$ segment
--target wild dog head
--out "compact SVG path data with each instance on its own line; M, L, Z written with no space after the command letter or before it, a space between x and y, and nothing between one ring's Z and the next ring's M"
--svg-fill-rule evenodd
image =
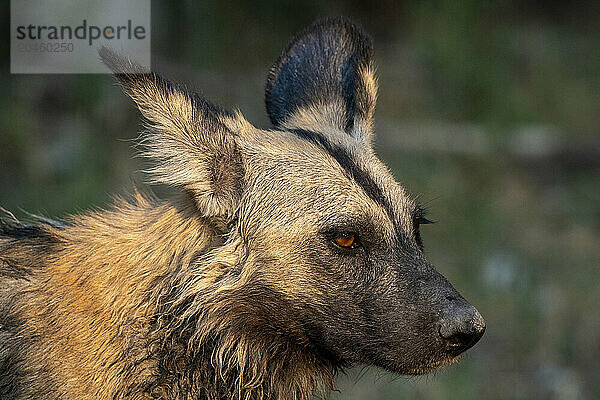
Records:
M194 200L198 217L219 221L235 261L214 275L211 290L235 297L240 329L262 330L277 340L294 341L335 366L359 363L375 365L400 374L423 374L455 359L479 340L486 328L482 317L425 258L420 233L420 225L429 223L423 211L375 155L372 147L377 86L370 39L356 25L336 18L315 23L293 39L269 71L266 87L266 108L273 125L269 130L255 128L237 112L228 112L152 73L135 74L130 62L105 49L100 52L105 63L111 67L148 122L150 129L144 138L148 155L155 160L153 179L185 190ZM194 284L185 290L193 292Z

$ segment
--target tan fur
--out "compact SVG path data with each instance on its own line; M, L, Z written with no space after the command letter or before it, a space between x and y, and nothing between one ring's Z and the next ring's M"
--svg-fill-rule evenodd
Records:
M357 91L357 101L361 106L363 112L355 116L352 136L360 138L369 142L373 140L374 132L374 116L377 97L377 92L378 88L374 65L371 63L366 65L362 65L357 72L358 78L357 84L361 89Z
M166 345L165 331L170 332L194 313L199 322L187 348L179 349L183 358L202 348L203 343L221 335L224 339L213 348L209 360L217 372L211 385L219 386L234 383L235 399L307 399L319 388L331 388L333 375L319 361L298 351L289 359L280 359L281 352L273 351L276 341L252 337L252 330L233 332L228 314L240 318L240 308L253 307L236 297L236 291L246 286L257 272L248 267L238 276L225 282L215 283L224 271L239 263L242 243L225 241L210 224L195 216L195 204L183 197L175 205L148 199L137 194L133 202L118 201L114 209L72 218L67 228L45 228L49 234L66 245L22 291L21 311L26 320L23 332L37 337L36 351L27 354L24 364L36 367L40 376L50 372L55 379L56 387L55 398L63 398L61 393L77 399L121 398L133 387L150 382L157 373L156 360L145 358ZM168 320L169 311L187 300L190 293L206 293L205 297L175 320ZM189 384L205 386L207 399L221 399L220 391L210 392L211 383L198 376ZM155 387L151 393L171 398L173 389L166 384ZM149 348L133 348L132 341L146 336ZM150 320L157 316L166 319L152 330ZM149 398L150 394L137 393L124 396L128 398ZM203 249L215 249L194 260L194 255ZM156 291L166 283L170 293ZM156 308L168 298L168 309ZM262 321L250 320L246 324L262 325ZM230 382L232 371L236 371L234 381Z
M283 121L280 122L280 126L285 129L295 129L299 128L323 132L329 130L340 132L347 118L344 101L341 97L335 100L325 103L318 100L308 106L299 109ZM357 74L359 78L357 84L361 90L357 90L357 101L362 107L362 113L353 116L354 120L352 131L346 134L364 143L369 143L373 140L374 134L374 118L375 106L377 98L377 82L373 65L369 64L361 67Z

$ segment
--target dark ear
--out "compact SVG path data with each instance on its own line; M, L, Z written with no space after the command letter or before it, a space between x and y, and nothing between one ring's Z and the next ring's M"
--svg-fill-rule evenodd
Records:
M276 61L269 72L266 87L266 105L269 116L275 127L290 129L294 128L317 129L324 126L344 131L358 139L370 140L373 134L373 117L376 101L377 86L374 74L371 39L359 27L344 19L336 18L317 22L305 29L294 38Z
M148 123L148 131L143 135L142 143L145 148L145 155L155 160L156 164L150 171L154 181L184 188L192 194L198 204L199 209L205 216L230 216L234 211L241 194L243 168L241 156L237 149L234 135L227 127L228 120L236 118L227 112L203 99L194 93L189 93L150 71L146 71L139 65L103 46L99 52L102 61L112 70L122 86L125 93L133 99Z

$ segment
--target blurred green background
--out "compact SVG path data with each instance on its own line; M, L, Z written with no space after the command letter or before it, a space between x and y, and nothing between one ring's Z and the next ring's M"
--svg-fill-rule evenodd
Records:
M351 17L373 35L380 87L377 115L377 152L413 194L418 195L438 223L422 230L429 258L484 315L488 329L482 341L457 364L425 377L395 377L374 369L356 369L337 379L340 391L332 394L331 399L600 399L600 7L598 2L418 1L341 2L276 0L228 2L205 0L152 3L152 35L153 65L165 75L188 84L213 101L229 108L237 107L257 126L268 127L263 100L263 87L267 69L294 33L320 16L343 15ZM141 129L138 113L108 75L11 75L9 65L9 1L0 5L6 39L0 43L0 205L24 218L24 210L56 218L110 204L111 194L130 192L133 184L143 182L142 161L133 157L132 141ZM161 195L168 190L154 188Z

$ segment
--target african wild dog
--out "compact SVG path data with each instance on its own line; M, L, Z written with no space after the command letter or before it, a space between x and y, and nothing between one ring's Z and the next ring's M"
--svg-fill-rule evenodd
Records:
M149 125L143 140L147 155L154 160L153 179L180 189L177 199L161 200L137 194L107 210L73 216L60 223L24 224L6 219L0 231L0 399L310 399L313 394L331 389L335 372L354 364L374 365L399 374L424 374L455 360L484 334L484 319L424 257L418 226L429 222L421 210L376 157L371 147L376 90L370 39L357 27L342 19L329 19L310 26L293 39L269 72L266 87L266 107L274 128L264 130L253 127L239 112L230 113L150 72L141 74L130 72L139 67L104 48L100 57L114 71L125 92L134 100Z

